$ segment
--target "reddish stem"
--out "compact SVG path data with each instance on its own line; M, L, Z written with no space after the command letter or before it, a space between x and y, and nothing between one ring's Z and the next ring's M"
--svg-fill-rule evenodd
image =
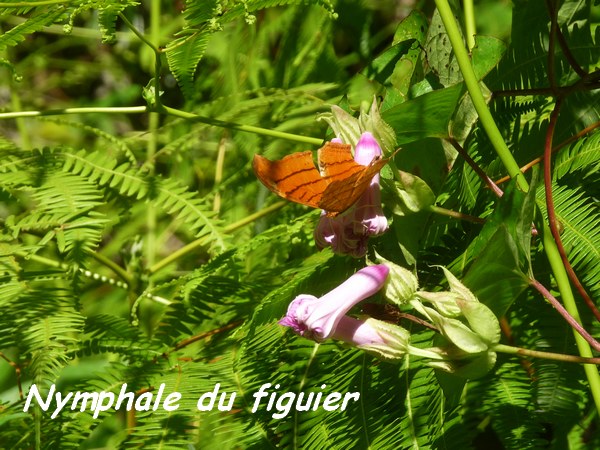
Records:
M242 324L242 321L234 321L219 328L190 337L181 341L170 350L163 353L162 356L166 358L173 352L181 349L193 343L206 338L223 332L237 327Z
M552 192L552 173L551 164L552 142L560 107L563 100L559 97L551 114L550 121L547 131L544 153L544 180L546 204L550 229L557 246L560 255L570 280L574 285L581 296L598 321L600 321L600 312L595 305L591 298L578 278L570 263L562 242L558 228Z
M557 16L558 10L552 2L552 0L547 0L546 2L550 17L551 17L553 30L555 34L562 51L566 59L569 64L578 75L582 78L586 77L588 75L586 71L578 64L575 58L567 44L566 40L559 26L558 27Z
M21 400L24 398L23 393L21 381L21 369L20 365L11 360L7 357L1 352L0 353L0 358L4 359L15 371L17 387L18 387L19 396Z
M529 281L530 285L540 292L564 318L570 326L574 328L596 351L600 351L600 343L593 338L582 326L576 319L572 317L562 305L540 282L532 278Z
M570 137L553 148L552 149L552 154L557 152L566 146L584 136L600 126L600 122L596 122L582 130L576 134ZM532 167L543 161L544 157L543 155L526 164L520 168L521 172L524 173ZM512 178L509 176L505 176L495 181L495 184L498 185L510 180Z
M494 182L479 166L469 155L467 151L455 140L455 139L451 138L447 140L458 152L461 156L474 171L498 197L502 197L503 192Z

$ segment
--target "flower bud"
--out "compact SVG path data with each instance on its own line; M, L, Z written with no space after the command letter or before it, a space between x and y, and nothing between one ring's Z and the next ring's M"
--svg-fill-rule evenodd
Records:
M418 279L412 272L392 262L387 260L379 255L377 255L377 259L382 263L386 265L390 270L388 281L385 288L385 296L390 302L400 306L409 302L414 296L418 288Z
M357 319L345 316L336 328L333 338L338 339L380 358L388 360L399 360L406 354L410 339L410 333L404 328L386 322L371 318L363 319Z

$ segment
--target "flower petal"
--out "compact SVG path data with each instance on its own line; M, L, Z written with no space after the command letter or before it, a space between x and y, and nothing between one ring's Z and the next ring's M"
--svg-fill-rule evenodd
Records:
M299 295L290 303L286 316L279 321L280 324L292 328L297 334L317 340L322 340L332 336L338 324L352 307L364 299L372 295L382 287L386 280L389 270L384 264L365 267L350 277L343 283L319 299L310 295Z
M370 132L364 132L358 142L355 149L354 160L359 164L366 166L370 164L375 157L379 157L382 155L382 151L377 141L374 137Z

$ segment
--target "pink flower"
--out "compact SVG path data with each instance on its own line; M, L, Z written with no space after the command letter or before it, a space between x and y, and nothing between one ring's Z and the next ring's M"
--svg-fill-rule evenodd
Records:
M379 174L376 174L367 189L354 205L347 211L335 217L327 217L323 211L314 233L316 243L318 248L332 247L334 253L349 254L355 257L361 257L366 254L368 237L383 234L388 228L388 222L382 210L381 205ZM381 148L371 133L366 132L361 135L355 149L354 161L362 165L369 165L374 158L382 155ZM333 142L341 140L334 138Z
M401 359L409 349L410 334L406 329L371 318L359 319L345 315L349 310L358 303L378 291L385 284L389 271L388 267L384 265L373 265L360 270L339 286L320 298L304 294L297 297L290 303L286 316L280 320L279 324L290 327L299 335L317 341L331 338L339 340L384 359L393 360Z
M377 292L384 284L390 271L386 265L374 265L361 269L340 285L320 298L305 294L299 295L290 303L286 316L280 320L279 324L290 327L299 335L319 341L332 337L336 334L337 328L342 324L342 335L347 335L347 327L354 327L355 330L359 328L355 319L345 316L350 309L361 301Z
M386 343L385 337L380 334L367 320L344 316L338 324L332 337L332 338L343 341L354 346L385 345Z
M352 209L336 217L327 217L325 211L323 211L314 232L314 236L317 247L320 249L331 247L334 253L343 254L348 254L354 257L359 258L366 254L368 238L368 234L355 232L355 229L363 229L362 223L355 224L354 213Z

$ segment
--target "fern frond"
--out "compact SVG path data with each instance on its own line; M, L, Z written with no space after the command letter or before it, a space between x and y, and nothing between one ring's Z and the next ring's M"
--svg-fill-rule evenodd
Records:
M116 39L116 21L118 14L124 11L128 7L138 5L140 2L129 0L119 0L112 2L102 2L109 4L104 4L99 8L98 15L98 22L102 36L102 43L113 43Z
M12 188L26 185L30 185L33 181L33 175L26 170L22 169L33 166L40 156L32 152L23 152L14 147L0 150L0 174L3 174L0 178L0 187L12 193Z
M98 247L101 241L106 227L111 221L103 214L92 210L86 217L80 217L63 224L56 232L57 244L58 250L62 253L67 253L67 260L74 262L79 266L83 264L85 259Z
M533 368L536 374L535 384L538 409L541 414L558 424L565 421L566 417L580 417L586 396L586 393L579 382L571 382L578 378L573 367L563 363L559 363L544 361L535 361ZM562 329L567 334L568 330ZM571 427L567 426L564 428L568 429Z
M11 227L15 236L22 230L42 230L52 227L63 226L68 222L82 216L103 203L102 196L95 186L84 179L78 177L61 174L48 177L39 189L35 189L31 196L34 203L34 209L26 214Z
M137 164L136 158L131 149L124 140L102 130L98 128L79 122L67 120L55 117L41 117L37 119L80 129L93 134L99 137L113 146L119 152L108 152L109 154L113 154L113 158L117 158L121 154L133 165ZM104 150L103 154L107 152Z
M530 389L535 406L535 413L544 424L548 435L553 441L553 448L564 448L569 434L580 420L590 399L585 386L580 377L581 368L575 365L539 359L535 359L531 363L523 361L522 365L526 368L531 382ZM516 302L514 310L510 311L510 321L513 326L512 331L518 341L518 345L543 351L554 351L566 354L575 354L577 350L571 328L543 299L537 292L530 290L522 302Z
M567 0L561 4L557 17L558 23L566 40L571 43L570 48L574 58L580 66L585 69L597 66L598 59L597 54L598 42L594 42L594 36L595 30L591 28L590 11L590 4L587 2L582 2L571 0ZM568 72L572 70L565 60L560 60L561 65L559 74Z
M201 199L197 199L197 194L188 190L177 182L173 180L161 180L156 183L155 189L157 194L154 201L157 206L163 209L166 213L175 215L177 219L186 224L189 228L190 232L194 233L197 238L206 236L210 237L210 246L222 252L226 247L226 238L216 218L216 212L212 211L212 205L207 205L205 201Z
M521 121L527 121L527 118L540 114L549 101L545 98L535 97L526 97L510 98L500 97L491 102L490 108L498 125L503 126L521 125Z
M215 275L206 277L188 296L186 301L175 301L169 305L157 334L161 339L171 342L184 336L190 336L198 333L202 330L206 331L218 328L232 322L242 320L251 308L252 292L251 286L241 286L237 281Z
M544 87L548 86L547 75L549 69L546 64L550 19L546 8L540 8L530 2L517 2L513 9L511 40L511 47L489 80L493 89L524 89ZM597 64L597 46L590 30L589 11L589 2L567 1L561 4L559 14L560 25L565 37L569 38L569 48L577 54L576 59L585 67ZM572 83L575 74L558 46L555 50L555 68L557 80L566 85Z
M197 194L188 190L174 180L167 180L155 179L151 181L137 170L131 168L131 163L118 164L117 160L99 152L88 154L84 150L77 153L64 153L60 155L65 161L63 171L82 176L103 186L117 189L121 195L134 196L138 199L149 196L156 205L167 213L175 215L177 219L188 226L191 233L198 237L210 236L210 244L214 249L221 250L225 249L225 236L215 219L216 213L202 200L196 198Z
M522 367L516 362L502 362L496 366L495 373L489 375L484 378L470 382L467 391L472 412L477 411L478 417L471 420L481 421L488 415L491 419L491 427L495 435L505 448L544 448L547 444L544 438L544 424L540 418L535 412L535 402L531 390L531 381Z
M557 219L564 230L561 234L561 238L571 264L582 281L592 292L593 296L598 296L600 292L600 214L592 201L586 197L581 188L572 188L565 186L560 187L553 184L553 195ZM543 212L545 221L547 217L543 189L539 189L537 193L537 201Z
M7 47L14 46L25 40L26 37L31 34L41 30L46 26L53 23L65 14L65 9L62 5L48 9L38 8L35 14L26 21L15 26L11 29L0 35L0 51L4 51Z
M118 160L108 155L104 152L96 152L88 153L84 150L75 153L67 152L61 153L60 157L64 160L63 171L82 176L102 186L116 189L121 195L125 195L139 199L145 197L148 193L149 188L147 180L143 176L138 170L132 168L131 163L127 162L119 164Z
M186 21L190 27L196 27L208 21L213 17L219 15L222 11L217 10L217 0L206 0L202 1L196 0L186 0L186 6L183 13ZM223 6L219 5L219 10Z
M13 343L3 342L12 346L18 347L21 355L29 360L27 374L38 383L56 379L61 370L69 361L68 352L77 345L78 337L83 329L83 317L74 307L76 302L69 290L61 286L66 281L62 272L46 271L39 274L25 272L24 278L20 283L20 291L8 296L6 291L2 292L0 303L6 311L19 311L19 314L4 314L0 316L0 331L10 331L9 339Z
M203 56L207 46L210 33L206 30L194 32L190 35L183 36L171 42L166 49L167 60L171 71L173 74L184 94L188 98L192 98L194 93L193 79L198 65Z
M584 170L583 179L600 171L600 132L596 132L582 139L579 139L567 149L561 151L556 158L553 168L553 176L554 180L559 180L565 175Z

